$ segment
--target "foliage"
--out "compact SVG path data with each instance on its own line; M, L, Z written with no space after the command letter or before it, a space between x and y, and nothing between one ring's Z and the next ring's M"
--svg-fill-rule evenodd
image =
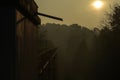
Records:
M114 31L116 30L120 30L120 5L119 4L115 4L112 8L111 6L111 12L109 14L107 11L106 16L107 20L103 20L104 23L101 25L105 25L102 27L107 27Z

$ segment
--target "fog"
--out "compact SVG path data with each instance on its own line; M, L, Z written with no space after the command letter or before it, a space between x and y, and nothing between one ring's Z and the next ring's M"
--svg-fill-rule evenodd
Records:
M78 26L80 25L74 24L69 26L65 25L53 24L47 24L43 26L46 30L47 39L52 41L55 46L58 47L57 54L57 69L58 71L57 76L58 80L86 80L87 78L94 79L95 77L95 64L96 54L94 52L95 47L94 42L95 36L92 31L84 27Z
M120 41L120 22L119 24L120 18L120 7L119 5L115 5L117 6L114 6L111 13L108 13L106 19L109 22L102 23L100 24L102 28L101 29L97 28L95 28L92 30L88 29L86 26L82 26L77 24L65 25L67 24L60 24L50 23L44 24L41 26L40 27L41 32L44 34L46 40L51 41L52 41L52 44L49 45L55 45L53 46L57 47L57 54L56 59L57 71L56 76L57 74L57 80L108 80L110 79L115 80L115 78L119 78L118 72L119 66L118 67L119 63ZM43 44L42 47L44 46Z

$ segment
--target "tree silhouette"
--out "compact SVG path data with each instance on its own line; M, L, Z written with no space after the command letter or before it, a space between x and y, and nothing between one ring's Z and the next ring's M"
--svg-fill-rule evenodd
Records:
M119 60L120 53L119 55L120 51L120 5L116 4L118 5L115 5L111 8L112 12L107 14L108 19L104 21L106 22L102 24L102 28L103 27L100 32L100 35L99 35L97 43L99 44L97 44L98 46L98 50L99 56L97 57L98 59L97 64L98 62L97 67L98 76L101 76L101 79L100 80L102 79L103 80L110 79L114 80L115 78L119 78L119 71L118 71L120 66L118 66L119 64L118 60L119 62L120 58ZM96 79L98 80L100 79Z
M116 6L115 4L112 10L112 13L108 14L109 22L108 23L113 31L120 30L120 5L116 4Z

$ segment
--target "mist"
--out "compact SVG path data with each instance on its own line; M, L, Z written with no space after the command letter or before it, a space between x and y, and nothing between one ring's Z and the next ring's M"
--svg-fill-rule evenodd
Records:
M110 21L105 23L107 24L101 25L102 29L96 28L95 28L91 30L84 26L83 26L76 24L67 25L65 24L60 24L50 23L44 24L41 26L40 27L43 32L44 35L45 33L45 39L52 42L52 43L56 48L57 46L57 51L56 64L57 68L56 72L57 78L56 80L101 80L114 79L120 77L118 76L118 72L119 66L118 68L119 60L119 54L120 48L119 50L120 44L120 36L119 38L120 32L119 16L120 7L118 6L113 9L114 13L108 14Z
M58 80L86 80L86 78L89 78L94 79L95 75L95 63L96 55L94 49L95 49L95 45L94 41L95 37L94 32L84 27L80 26L77 24L73 24L69 26L65 25L53 24L48 23L48 24L41 26L46 29L46 34L47 39L52 41L53 44L57 47L58 47L57 54L57 69L58 71L57 76Z

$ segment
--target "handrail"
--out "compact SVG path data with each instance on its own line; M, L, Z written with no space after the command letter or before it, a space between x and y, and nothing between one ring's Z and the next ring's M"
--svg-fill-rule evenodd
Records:
M55 57L57 53L55 51L54 54L51 55L47 61L45 61L45 62L41 69L40 70L40 76L42 74L45 69L46 69L49 64ZM47 53L49 54L48 51Z
M63 21L63 19L58 17L53 16L42 13L37 13L38 15L50 18L58 20Z
M42 13L36 13L33 15L30 16L33 17L38 15L50 18L55 19L61 21L63 21L63 19L58 17L53 16ZM16 24L20 23L21 22L28 17L23 17L23 18L16 22Z

